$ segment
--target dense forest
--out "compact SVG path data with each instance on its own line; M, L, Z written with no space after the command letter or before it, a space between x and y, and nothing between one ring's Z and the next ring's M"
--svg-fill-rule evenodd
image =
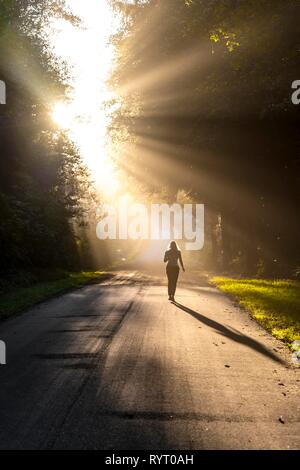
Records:
M194 201L206 203L206 245L201 259L207 268L240 274L276 276L299 276L300 258L299 239L299 170L300 156L298 118L299 110L291 101L292 82L299 78L299 58L300 42L299 27L300 3L292 0L137 0L133 2L112 1L113 6L124 15L123 27L113 38L117 51L116 65L110 83L121 98L121 104L115 113L111 131L116 141L122 141L121 152L116 157L119 165L141 184L151 193L165 187L173 198L180 189L185 189Z
M108 0L122 19L120 29L111 37L116 53L109 84L116 97L110 132L114 144L111 151L117 165L124 173L129 188L135 186L157 202L162 191L166 200L173 201L185 195L188 200L205 204L205 249L197 255L201 267L213 271L246 275L295 277L300 275L299 220L300 145L298 123L299 108L292 103L292 82L298 79L300 42L299 25L300 3L293 0ZM0 107L0 264L1 276L9 270L59 269L78 270L93 265L83 230L89 212L95 208L95 195L91 178L75 147L49 117L49 107L67 92L67 69L54 55L48 45L47 26L51 18L63 18L75 25L79 22L62 0L0 0L0 78L7 86L7 105ZM103 249L94 239L95 250Z
M66 68L55 57L48 45L47 26L51 18L63 18L74 23L79 22L68 10L62 0L46 0L42 2L35 0L1 0L0 19L0 79L6 83L7 98L5 106L0 106L0 211L1 215L0 234L0 267L2 276L24 270L33 272L38 268L40 277L43 269L77 269L81 267L80 250L81 241L75 233L74 224L78 227L84 223L87 207L91 207L93 196L88 172L74 147L61 130L56 127L49 116L49 111L53 102L66 93Z

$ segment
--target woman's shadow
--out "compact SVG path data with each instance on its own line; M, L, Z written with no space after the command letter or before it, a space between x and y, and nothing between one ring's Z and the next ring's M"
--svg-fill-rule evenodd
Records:
M263 344L241 333L237 330L233 328L228 328L228 327L197 312L175 301L171 302L171 303L180 309L189 314L201 322L217 331L222 335L229 338L234 341L253 349L258 352L281 364L285 364L285 362L279 357L266 348Z

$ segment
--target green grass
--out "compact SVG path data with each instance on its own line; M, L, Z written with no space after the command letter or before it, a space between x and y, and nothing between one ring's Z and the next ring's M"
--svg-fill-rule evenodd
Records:
M36 283L27 287L20 287L12 290L4 294L0 295L0 320L7 318L28 308L42 301L62 293L72 288L78 287L87 284L93 280L98 279L105 274L102 272L80 272L76 273L67 273L63 278L51 281Z
M233 296L237 299L242 306L249 310L253 317L267 330L278 339L282 340L290 345L294 341L300 339L300 282L287 280L234 279L222 277L214 277L211 280L220 290Z

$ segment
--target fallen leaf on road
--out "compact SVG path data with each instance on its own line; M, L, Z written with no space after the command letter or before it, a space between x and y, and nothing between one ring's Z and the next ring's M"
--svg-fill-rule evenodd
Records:
M279 422L283 424L285 423L285 421L281 415L279 418Z
M228 365L225 365L226 368L230 368L232 366Z

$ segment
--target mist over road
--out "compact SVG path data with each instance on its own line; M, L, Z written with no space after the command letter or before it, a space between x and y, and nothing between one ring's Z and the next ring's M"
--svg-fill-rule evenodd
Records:
M117 274L110 279L79 289L38 305L22 315L0 324L0 338L7 344L7 365L0 367L0 449L7 449L295 449L300 449L300 407L299 398L300 370L291 366L286 349L259 326L227 297L201 279L187 282L181 277L175 303L168 302L165 281L162 277L127 271Z

